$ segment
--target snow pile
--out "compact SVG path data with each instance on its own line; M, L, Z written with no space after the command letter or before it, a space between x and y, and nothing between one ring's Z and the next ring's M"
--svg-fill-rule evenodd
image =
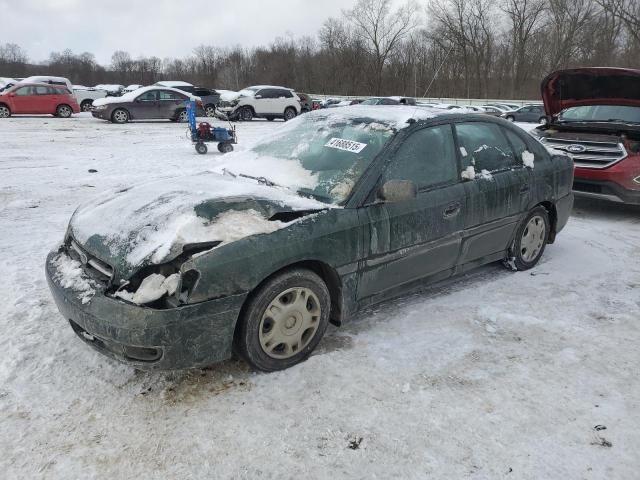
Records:
M238 98L241 95L237 92L228 90L216 90L220 95L220 100L226 102L230 102Z
M66 254L60 253L51 261L51 265L56 269L53 275L54 280L64 288L70 289L77 293L83 304L88 303L95 294L95 284L83 271L81 263L72 259Z
M263 177L276 184L296 191L302 188L314 189L318 184L318 176L309 170L305 169L297 158L308 148L308 144L301 143L292 151L290 160L268 156L250 151L234 152L225 155L211 172L222 174L226 171L235 174L242 173L257 177Z
M522 160L524 165L529 168L533 169L534 167L534 161L535 157L533 153L532 153L527 150L524 150L522 154Z
M493 178L491 172L485 169L482 169L479 175L479 178L482 179L486 180L490 180Z
M461 173L461 178L464 180L471 180L475 179L475 168L472 166L467 166Z
M214 219L197 215L196 209L207 205L222 204L252 200L256 202L265 201L294 210L309 210L326 209L327 205L318 201L300 196L286 189L259 185L254 179L234 178L209 172L199 174L173 178L158 182L150 182L131 189L108 193L78 208L70 221L75 240L85 245L93 235L100 237L100 243L107 245L112 255L125 258L132 265L138 264L147 258L158 264L172 253L180 252L183 244L205 241L219 241L228 242L250 235L269 232L282 227L281 223L269 221L256 210L234 211L232 207Z
M153 263L159 263L170 255L175 245L180 245L210 241L219 241L223 243L228 243L250 236L265 233L271 233L287 225L281 221L270 221L255 210L238 211L231 210L221 214L211 221L198 216L194 213L186 213L170 218L167 224L162 224L162 228L153 228L144 230L135 237L135 247L130 250L127 258L130 263L137 264L149 257Z
M161 298L166 294L170 296L174 294L177 289L180 279L180 275L176 273L166 277L163 275L153 273L144 279L141 283L136 292L130 292L122 290L116 292L115 296L136 304L143 304L150 303Z

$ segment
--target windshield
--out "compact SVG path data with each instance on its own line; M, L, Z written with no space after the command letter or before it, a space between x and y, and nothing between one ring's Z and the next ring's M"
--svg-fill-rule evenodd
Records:
M254 96L258 89L246 88L244 89L243 89L238 92L240 96L242 96L249 97Z
M573 122L609 122L616 121L628 123L640 123L640 107L609 105L592 105L590 106L580 106L568 108L560 113L558 117L558 121Z
M304 196L309 196L326 203L341 204L348 198L354 185L395 132L391 127L366 118L348 118L337 115L333 116L307 114L288 123L268 138L254 145L249 151L238 153L239 158L233 158L233 154L226 157L225 167L230 172L267 180L274 184L292 189Z
M378 105L380 101L380 99L376 98L370 98L360 103L363 105Z

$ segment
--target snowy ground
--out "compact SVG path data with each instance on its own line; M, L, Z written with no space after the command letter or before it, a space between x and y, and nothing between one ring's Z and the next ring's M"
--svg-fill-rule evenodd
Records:
M49 249L61 240L73 208L101 191L150 178L206 169L220 160L217 152L200 157L184 137L184 126L161 122L117 126L82 115L66 120L44 117L4 119L0 125L0 353L0 468L2 478L119 478L320 478L637 479L640 462L640 381L638 375L640 328L640 209L580 202L569 224L533 272L513 273L493 264L465 277L363 313L342 329L332 327L317 353L302 365L274 374L255 374L235 360L201 371L170 373L142 373L104 358L80 342L56 310L44 279L44 259ZM258 121L238 126L242 144L279 124Z

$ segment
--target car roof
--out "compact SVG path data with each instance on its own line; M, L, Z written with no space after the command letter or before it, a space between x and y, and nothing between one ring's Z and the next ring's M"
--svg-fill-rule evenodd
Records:
M155 84L157 86L171 87L171 88L179 86L186 86L193 87L194 85L190 83L182 81L160 81Z
M13 85L13 87L20 88L20 87L29 86L41 86L55 88L68 90L66 85L56 84L51 84L42 82L34 81L21 81Z
M293 89L288 87L279 86L267 85L255 85L257 86L253 86L245 87L245 89L261 89L268 88L281 89L293 91Z

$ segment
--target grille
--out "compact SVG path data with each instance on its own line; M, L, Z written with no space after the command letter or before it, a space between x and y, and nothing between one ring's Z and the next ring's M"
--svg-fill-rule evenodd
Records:
M113 268L109 265L92 256L89 254L72 239L68 245L68 252L71 258L80 262L84 271L90 276L101 283L108 284L113 276Z
M610 166L625 158L627 153L622 143L610 142L574 140L555 138L542 138L542 143L550 147L564 152L571 157L576 166L602 169Z

